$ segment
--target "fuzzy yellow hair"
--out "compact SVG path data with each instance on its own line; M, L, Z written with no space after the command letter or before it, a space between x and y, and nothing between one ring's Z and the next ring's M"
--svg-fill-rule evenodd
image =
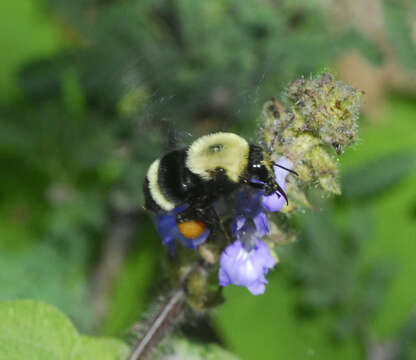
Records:
M175 205L170 201L166 198L162 192L158 183L158 174L160 159L156 159L150 166L147 173L147 178L149 182L149 187L150 193L153 199L162 209L166 211L170 211L174 209Z
M245 139L235 134L231 133L220 132L201 137L191 144L187 152L186 165L189 170L206 180L211 180L212 176L211 172L218 168L224 168L229 179L234 182L238 182L241 175L247 167L249 151L249 145Z

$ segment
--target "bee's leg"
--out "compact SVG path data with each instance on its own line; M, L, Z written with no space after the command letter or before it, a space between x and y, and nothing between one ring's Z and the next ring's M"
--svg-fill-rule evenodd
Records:
M190 207L186 209L182 212L177 215L177 223L188 221L197 220L203 222L207 228L211 230L212 234L220 234L224 235L219 238L224 239L228 244L232 242L231 235L227 228L221 220L213 206L211 205L204 207Z
M176 219L178 223L195 220L200 221L204 223L208 226L213 225L218 223L218 217L215 211L212 206L201 206L195 205L188 208L181 212L176 215Z
M202 220L201 218L201 214L193 207L189 207L184 210L176 215L176 220L178 223L185 222L193 220Z
M247 185L255 189L264 189L265 187L266 186L262 183L258 183L246 181L247 182L243 182Z

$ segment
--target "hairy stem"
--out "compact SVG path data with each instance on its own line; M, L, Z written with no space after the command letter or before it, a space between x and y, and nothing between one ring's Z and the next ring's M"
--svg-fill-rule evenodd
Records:
M202 265L194 264L185 272L181 279L178 287L174 289L168 298L162 305L159 311L151 320L149 325L143 335L133 348L127 360L140 360L145 359L170 331L179 319L185 308L186 296L184 285L191 274L198 269Z
M163 338L168 332L168 331L176 321L183 310L185 301L185 291L181 288L177 288L163 305L161 311L152 320L150 325L144 335L133 348L129 356L128 360L143 360L151 351Z

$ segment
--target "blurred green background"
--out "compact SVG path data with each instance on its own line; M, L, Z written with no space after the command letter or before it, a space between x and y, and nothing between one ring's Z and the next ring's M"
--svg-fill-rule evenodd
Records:
M0 13L0 300L31 298L45 301L65 312L82 332L124 337L134 322L144 316L163 288L166 292L166 253L142 204L141 184L148 165L165 150L186 144L201 134L217 130L232 130L255 142L261 105L272 96L279 98L284 86L295 78L327 71L365 91L359 142L339 158L343 195L333 199L310 193L317 211L298 214L295 220L298 228L297 241L280 250L281 262L269 277L270 283L264 296L253 297L246 289L234 287L225 288L226 302L210 314L191 320L179 330L182 335L204 342L217 342L244 359L416 359L416 3L411 0L214 0L206 1L184 0L1 0Z

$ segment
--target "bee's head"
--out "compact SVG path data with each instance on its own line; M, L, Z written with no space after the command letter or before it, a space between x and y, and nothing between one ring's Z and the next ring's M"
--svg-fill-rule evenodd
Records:
M264 189L266 195L269 195L273 193L277 190L277 186L273 169L272 163L268 155L260 146L251 144L245 177L247 183L257 184Z

